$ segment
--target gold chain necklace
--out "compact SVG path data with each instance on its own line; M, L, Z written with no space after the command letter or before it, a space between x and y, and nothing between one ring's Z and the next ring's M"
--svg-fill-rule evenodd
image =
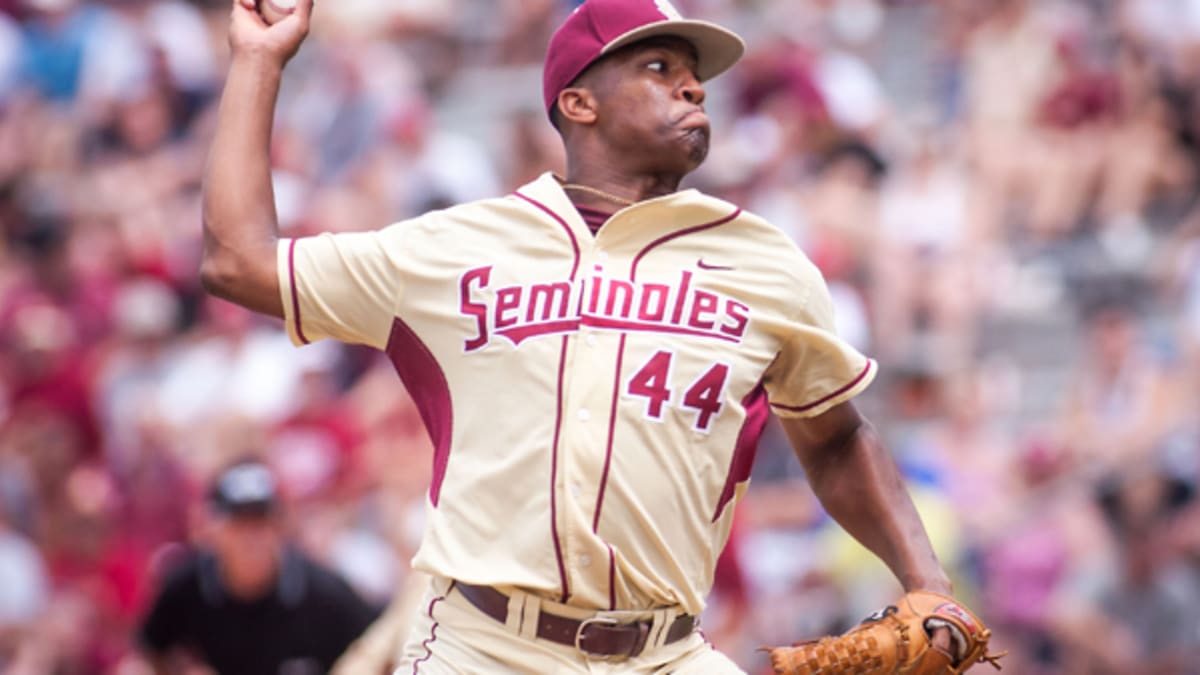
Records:
M604 199L627 207L635 204L635 201L626 199L592 187L580 184L568 183L562 183L561 187L564 191L573 190L588 193Z

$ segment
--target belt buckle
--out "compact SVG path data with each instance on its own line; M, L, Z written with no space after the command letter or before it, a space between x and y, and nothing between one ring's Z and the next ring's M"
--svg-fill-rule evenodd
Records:
M594 616L581 621L574 637L574 646L577 651L586 658L602 661L618 661L625 660L630 655L620 654L597 654L584 649L581 643L584 638L584 633L589 625L619 626L621 622L611 617L598 616Z

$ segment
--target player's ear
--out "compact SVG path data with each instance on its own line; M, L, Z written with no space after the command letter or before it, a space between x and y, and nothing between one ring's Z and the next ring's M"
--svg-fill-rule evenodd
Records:
M595 123L597 117L596 108L596 99L592 92L582 87L569 87L560 92L557 103L559 112L562 120L584 125L589 125Z

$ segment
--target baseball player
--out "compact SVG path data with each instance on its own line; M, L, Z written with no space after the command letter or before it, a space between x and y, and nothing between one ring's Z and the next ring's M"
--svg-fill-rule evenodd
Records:
M817 495L835 519L888 565L907 590L951 591L891 457L851 401L876 375L876 365L834 334L831 299L819 272L779 229L732 204L677 186L708 154L710 130L703 83L735 64L745 48L739 36L710 23L683 19L667 0L588 0L564 22L549 45L544 66L544 108L563 139L569 163L565 178L547 174L511 194L435 212L371 232L279 239L269 176L268 145L281 72L306 35L313 2L300 0L294 14L268 27L249 0L234 0L231 29L232 58L205 183L203 281L209 292L285 321L288 334L300 345L329 337L386 351L420 411L435 447L424 538L412 564L433 577L398 673L739 673L740 669L706 642L697 624L738 501L746 489L758 437L770 413L779 416Z

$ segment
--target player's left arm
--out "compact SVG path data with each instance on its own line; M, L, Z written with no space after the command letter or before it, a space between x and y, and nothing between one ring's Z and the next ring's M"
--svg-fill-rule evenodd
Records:
M809 483L825 509L846 531L876 555L891 569L906 591L929 590L951 596L951 582L939 562L893 457L882 442L871 423L862 416L852 402L844 402L817 416L804 418L781 418L782 424L797 456L805 469Z

